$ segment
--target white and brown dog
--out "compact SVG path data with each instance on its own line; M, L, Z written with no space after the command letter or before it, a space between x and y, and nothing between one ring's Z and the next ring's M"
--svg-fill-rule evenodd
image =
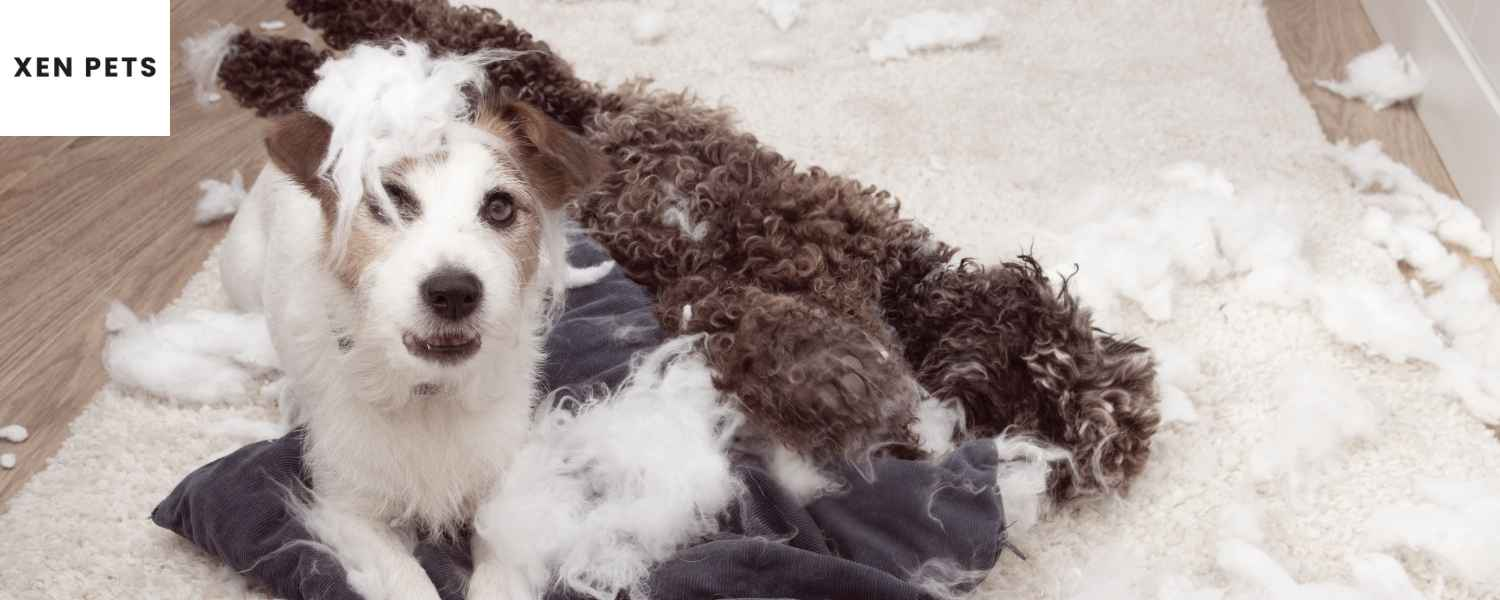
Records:
M405 43L383 48L361 47L319 69L320 82L305 99L308 110L277 122L265 141L271 159L231 228L220 262L226 286L239 308L265 312L307 435L306 460L317 496L303 515L310 530L339 556L355 589L369 598L436 599L436 591L410 552L417 537L450 535L468 523L525 437L530 419L543 336L562 294L566 247L560 209L571 196L593 184L605 166L603 155L529 104L482 95L483 63L496 57L433 57L420 45Z

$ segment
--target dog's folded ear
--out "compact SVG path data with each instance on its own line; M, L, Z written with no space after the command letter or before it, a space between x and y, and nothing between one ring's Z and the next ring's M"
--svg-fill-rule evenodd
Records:
M317 172L331 141L332 127L327 121L309 112L303 111L277 119L264 140L271 162L310 194L326 204L332 199L332 192Z
M482 121L487 127L506 130L495 132L504 135L516 143L516 159L520 161L530 183L542 193L544 204L549 208L559 208L575 195L592 187L607 173L608 160L604 154L581 136L570 131L536 107L522 101L505 100L490 104L490 114Z

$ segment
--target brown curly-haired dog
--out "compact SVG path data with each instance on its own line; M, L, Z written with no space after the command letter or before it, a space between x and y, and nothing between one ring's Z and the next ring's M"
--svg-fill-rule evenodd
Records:
M1153 362L1145 348L1092 329L1088 312L1063 289L1055 289L1030 257L986 268L967 260L954 265L955 249L933 238L926 228L900 217L898 204L887 192L813 168L804 170L734 127L732 115L683 93L652 91L641 81L610 91L575 77L568 62L494 11L453 7L435 0L291 0L288 5L334 49L400 37L425 41L439 51L466 53L499 47L524 53L488 67L489 81L498 92L528 101L599 145L612 158L613 174L573 206L574 215L611 253L627 274L656 293L658 312L668 332L707 334L706 349L719 387L734 394L751 420L783 443L821 461L847 459L884 445L911 448L917 401L923 392L962 405L969 437L1026 432L1072 450L1078 469L1060 470L1051 484L1061 498L1122 491L1146 463L1158 421ZM228 93L265 115L287 112L315 78L313 71L326 55L303 42L242 33L219 72Z

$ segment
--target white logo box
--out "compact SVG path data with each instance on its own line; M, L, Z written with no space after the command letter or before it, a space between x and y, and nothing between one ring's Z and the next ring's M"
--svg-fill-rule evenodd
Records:
M170 134L171 46L169 0L20 0L0 2L0 136L165 136ZM104 70L110 57L135 59L127 77L125 60L115 60L113 78ZM71 74L56 73L54 65L71 58ZM18 72L17 57L29 60L30 78ZM155 74L145 76L145 59L150 57ZM46 62L50 77L40 77L40 62ZM89 74L90 58L97 59L99 67Z

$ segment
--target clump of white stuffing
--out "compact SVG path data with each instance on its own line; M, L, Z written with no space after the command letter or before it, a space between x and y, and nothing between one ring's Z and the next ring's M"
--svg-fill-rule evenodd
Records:
M770 18L780 31L786 32L795 24L801 13L801 0L759 0L758 8Z
M660 12L648 11L635 16L631 24L631 32L632 40L639 44L654 44L666 36L668 29L665 17Z
M1489 490L1473 483L1429 481L1420 486L1422 501L1407 506L1393 507L1372 516L1370 524L1377 542L1386 547L1405 547L1419 552L1433 559L1444 571L1469 583L1476 589L1500 589L1500 490Z
M544 411L491 498L478 511L475 522L477 552L497 558L492 567L477 570L470 586L508 588L523 597L538 597L553 586L564 586L596 598L614 598L619 591L635 589L652 565L669 557L680 546L716 529L716 516L729 505L740 489L726 453L740 416L721 401L703 357L693 349L698 338L686 337L670 341L644 358L629 382L611 397L586 400L576 416L560 409Z
M1323 283L1317 290L1317 315L1327 330L1341 342L1362 348L1369 355L1380 356L1397 363L1413 359L1435 364L1445 353L1444 343L1435 330L1433 321L1423 313L1408 288L1395 283L1387 287L1359 281L1348 281L1340 283Z
M1199 362L1195 356L1179 349L1157 345L1152 347L1157 361L1157 376L1156 381L1159 393L1159 410L1163 424L1176 423L1195 423L1198 419L1198 414L1189 393L1202 384L1203 376Z
M826 475L806 457L780 444L774 444L766 466L770 477L797 502L799 506L804 506L821 497L842 488L842 484Z
M1162 178L1175 186L1166 198L1150 211L1118 209L1106 217L1080 226L1068 236L1067 250L1054 270L1066 274L1077 264L1078 274L1070 280L1070 289L1095 311L1096 319L1107 329L1117 317L1121 299L1134 303L1154 322L1172 319L1174 292L1179 283L1198 283L1241 274L1246 298L1288 307L1302 303L1311 284L1310 269L1301 255L1301 237L1296 225L1238 200L1234 187L1221 172L1197 163L1184 163L1163 171Z
M1334 157L1345 167L1369 207L1359 226L1363 235L1409 266L1433 288L1430 294L1417 289L1414 299L1398 290L1382 291L1365 289L1321 290L1323 319L1337 338L1364 346L1366 350L1398 361L1413 358L1438 366L1441 380L1474 416L1488 423L1500 423L1500 306L1489 292L1487 279L1479 269L1465 266L1461 258L1443 244L1459 246L1478 258L1493 256L1493 240L1475 214L1460 202L1434 189L1409 168L1388 157L1376 141L1352 147L1345 143L1338 144ZM1371 317L1378 326L1358 322ZM1360 327L1384 331L1359 331Z
M1274 423L1274 435L1254 449L1248 462L1252 476L1261 482L1284 481L1294 486L1300 481L1302 472L1335 455L1354 442L1372 438L1383 416L1381 411L1341 373L1332 370L1304 369L1276 387L1280 399Z
M897 18L891 21L882 37L867 42L867 52L871 59L880 62L909 59L916 52L938 49L954 49L974 45L985 39L988 34L990 23L990 15L984 12L962 13L929 10Z
M15 455L11 453L6 453L4 454L0 454L0 469L11 470L17 465L17 459Z
M571 289L584 287L598 283L612 271L616 263L611 260L606 260L597 264L586 267L576 267L569 265L564 274L564 288Z
M1415 589L1403 566L1392 557L1381 554L1348 555L1346 561L1350 567L1353 583L1323 582L1300 583L1270 555L1258 546L1242 540L1227 540L1220 543L1216 557L1216 564L1234 583L1253 592L1252 597L1281 600L1422 600L1426 597Z
M190 404L223 404L247 399L258 377L276 370L279 366L264 315L199 310L142 321L117 301L110 306L105 328L111 333L104 350L104 366L114 383L144 390L159 397Z
M278 19L279 20L268 20L262 21L257 25L264 31L275 31L283 29L287 26L286 22Z
M1346 76L1343 81L1317 80L1318 85L1346 98L1362 100L1378 111L1394 104L1414 98L1422 93L1428 79L1409 54L1402 57L1391 44L1386 44L1356 57L1347 64L1345 70Z
M199 103L205 105L216 102L222 98L215 89L217 85L217 74L220 66L231 50L230 40L243 30L238 26L229 24L183 40L180 45L185 55L184 66L194 85L194 95Z
M226 218L235 214L247 195L242 174L237 168L228 182L206 179L199 182L198 187L203 192L195 206L195 224L205 224Z
M1006 531L1008 536L1023 535L1038 523L1047 508L1047 484L1049 475L1055 466L1062 465L1070 469L1074 468L1072 453L1023 436L1009 436L1001 435L994 439L998 453L999 462L997 468L996 483L1008 524Z
M1493 255L1493 240L1473 211L1457 200L1435 189L1407 166L1397 162L1384 153L1378 140L1371 140L1357 146L1342 142L1335 147L1334 156L1351 176L1356 189L1368 192L1364 200L1392 211L1394 219L1422 225L1444 241L1463 248L1475 257L1487 258Z
M24 426L17 424L0 427L0 439L12 443L21 443L25 441L29 438L29 432Z
M918 439L919 447L933 456L943 456L954 449L954 438L961 430L964 419L962 408L955 402L945 402L935 398L929 397L921 400L918 407L917 418L913 426L913 431Z

